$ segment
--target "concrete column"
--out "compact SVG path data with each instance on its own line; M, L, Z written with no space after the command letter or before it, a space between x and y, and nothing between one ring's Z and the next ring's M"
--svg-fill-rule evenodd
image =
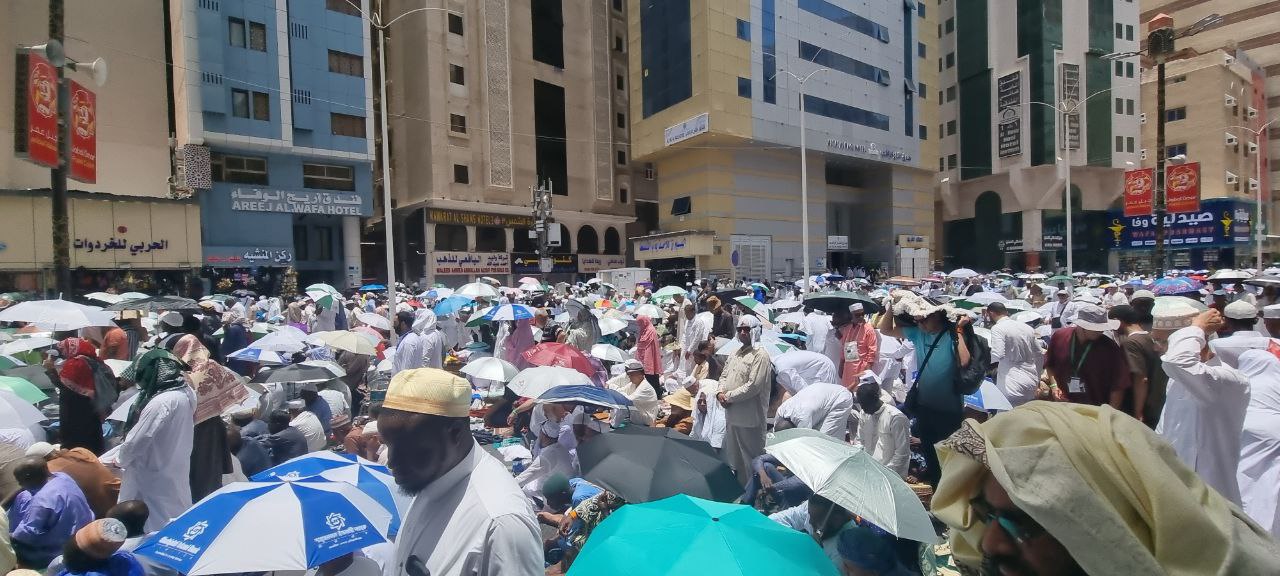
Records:
M467 240L466 244L468 252L476 252L476 226L466 226Z
M514 247L515 229L511 228L504 228L505 243L506 251L509 253L513 251Z
M425 251L424 276L426 279L426 285L429 286L435 282L435 279L432 270L436 250L435 243L435 228L436 224L433 222L426 222L424 226L424 253Z
M360 287L362 280L361 253L361 238L359 216L347 216L342 218L343 258L345 288Z

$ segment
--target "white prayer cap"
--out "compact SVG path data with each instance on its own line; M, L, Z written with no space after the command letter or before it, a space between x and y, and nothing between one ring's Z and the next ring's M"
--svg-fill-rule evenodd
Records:
M1143 298L1155 300L1155 296L1153 292L1144 289L1142 290L1138 290L1134 292L1130 299L1130 301Z
M755 328L761 326L760 320L754 314L745 314L737 321L737 327L742 327Z
M1247 302L1241 300L1237 300L1227 305L1224 309L1224 316L1231 319L1244 320L1256 318L1258 313L1257 308Z
M378 433L377 420L373 420L364 425L362 429L362 434L373 434Z
M849 312L863 312L865 311L864 307L862 303L854 303L849 306Z
M1263 314L1263 318L1268 319L1280 319L1280 304L1274 304L1266 306L1262 309Z
M289 400L286 405L289 410L301 410L304 408L304 404L302 400Z
M42 458L46 457L51 453L59 449L59 445L51 444L47 442L37 442L28 447L25 453L26 456L38 456Z

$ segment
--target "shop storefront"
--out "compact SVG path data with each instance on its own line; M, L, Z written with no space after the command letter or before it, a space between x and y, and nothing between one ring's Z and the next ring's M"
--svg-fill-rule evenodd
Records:
M709 260L715 252L715 233L711 231L682 231L645 236L631 239L634 257L642 265L652 269L654 286L682 285L700 278L702 271L711 268Z
M206 293L226 293L238 289L247 289L263 294L279 294L283 286L285 274L295 263L291 248L280 246L234 247L205 247L201 282Z
M1168 214L1164 216L1166 269L1209 269L1243 267L1251 265L1254 257L1250 238L1252 203L1227 199L1204 200L1198 212ZM1151 272L1155 264L1152 259L1155 246L1156 228L1154 216L1126 217L1119 210L1109 212L1110 225L1106 227L1111 239L1112 269L1119 271Z
M506 285L510 286L512 266L510 254L503 252L489 253L454 251L436 251L428 256L432 283L441 283L449 287L456 287L462 284L476 281L480 277L491 277Z

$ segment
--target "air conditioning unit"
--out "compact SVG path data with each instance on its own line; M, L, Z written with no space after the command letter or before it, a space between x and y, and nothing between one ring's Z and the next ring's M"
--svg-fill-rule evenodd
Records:
M1234 56L1230 55L1225 55L1224 58L1224 65L1225 65L1229 66L1235 62L1235 60Z
M1249 143L1247 148L1248 152L1249 155L1256 154L1258 151L1258 145L1255 143Z
M1140 150L1140 159L1145 161L1148 157L1146 148Z
M1259 183L1257 179L1249 178L1248 183L1248 187L1250 191L1257 191L1259 187Z
M1237 184L1239 180L1237 175L1233 173L1228 171L1225 178L1226 184Z
M1140 121L1141 124L1145 124L1147 120L1147 114L1145 113L1141 113L1139 117Z
M1237 105L1237 99L1233 96L1227 93L1224 97L1224 105L1227 107L1231 107Z
M1246 107L1246 118L1255 118L1258 114L1258 110L1252 107Z
M1225 134L1225 144L1228 146L1233 146L1238 144L1238 139L1235 135L1227 133L1229 134Z

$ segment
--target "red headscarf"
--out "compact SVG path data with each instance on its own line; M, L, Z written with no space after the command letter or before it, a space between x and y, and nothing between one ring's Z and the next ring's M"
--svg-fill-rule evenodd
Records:
M661 354L658 341L658 335L649 316L638 316L637 321L639 330L634 357L643 364L645 374L661 374Z
M60 355L65 359L59 372L59 376L64 386L76 393L92 399L95 395L96 385L92 366L85 360L84 356L93 357L97 354L91 343L84 339L76 337L69 337L57 343L56 348Z

